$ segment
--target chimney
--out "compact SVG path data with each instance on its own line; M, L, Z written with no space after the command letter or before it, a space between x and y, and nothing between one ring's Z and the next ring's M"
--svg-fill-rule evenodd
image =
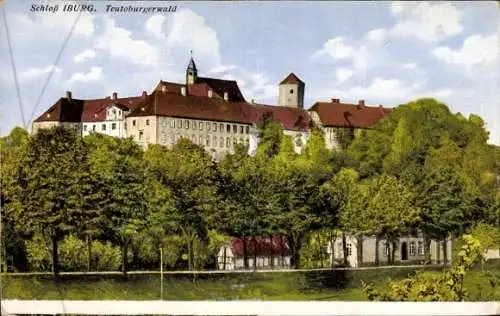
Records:
M364 107L365 105L365 100L359 100L358 104L360 107Z
M182 87L181 90L181 92L182 96L186 96L186 87Z
M167 88L166 84L163 84L161 88L162 93L165 94L167 93Z
M145 98L147 97L147 91L143 91L142 93L142 97Z
M333 103L339 103L340 101L340 99L336 99L332 98L331 101Z
M251 99L251 103L254 104L255 103L254 99Z
M71 100L72 99L72 95L71 91L66 91L66 98L67 100Z
M223 96L225 101L229 101L227 100L229 99L228 92L224 92L224 95Z
M209 89L208 92L208 97L211 98L213 97L213 93L212 89Z

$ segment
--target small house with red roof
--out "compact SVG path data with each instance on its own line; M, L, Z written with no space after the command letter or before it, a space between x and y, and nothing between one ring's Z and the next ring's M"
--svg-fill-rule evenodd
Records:
M244 259L246 254L249 269L290 269L291 251L285 237L278 236L268 236L264 237L260 236L258 237L237 238L233 237L229 243L221 247L217 256L217 268L220 270L232 270L245 269Z

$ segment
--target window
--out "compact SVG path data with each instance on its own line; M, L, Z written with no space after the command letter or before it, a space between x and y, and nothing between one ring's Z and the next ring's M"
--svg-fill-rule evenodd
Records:
M225 138L221 137L220 136L219 147L223 148L224 146L224 139Z
M237 133L237 125L233 125L233 133Z
M210 146L210 136L206 136L206 146Z
M418 250L418 255L424 255L424 243L422 241L418 241L417 252Z
M290 89L290 94L293 94L294 92L294 90L292 89Z
M185 129L189 129L189 122L190 121L186 120L185 119L184 124Z
M199 145L203 145L203 137L201 136L199 136Z
M94 124L92 128L93 131L97 130L96 129L96 125Z
M176 120L177 124L176 122L177 128L182 128L182 121L178 119Z
M118 115L120 116L122 114L121 110L118 110Z
M127 127L127 122L124 122L124 128L126 131Z
M212 130L211 129L211 124L207 122L206 125L207 132L208 131Z
M390 247L388 243L385 243L385 250L384 252L386 256L389 256L390 252Z
M146 121L146 125L149 126L150 124L150 122L148 118Z
M84 131L88 130L87 129L87 125L84 125L83 128Z
M230 133L231 129L231 128L230 124L227 124L226 127L226 132L229 133Z
M116 115L116 110L114 108L112 111L113 115Z
M196 143L196 135L192 134L191 137L191 141L194 143Z
M102 130L105 131L106 129L106 124L102 124Z
M176 120L172 119L170 121L170 127L173 128L175 127L175 121Z
M217 145L217 137L215 136L213 136L212 141L213 142L212 145L214 147L218 146Z
M346 246L347 252L347 256L351 256L352 254L352 245L351 243L347 243Z
M416 246L415 242L410 242L410 246L409 251L411 256L415 256L416 254Z
M136 126L136 121L134 119L132 122L133 127L134 126Z
M215 133L217 130L217 124L215 123L212 124L213 130Z
M139 131L139 140L142 140L143 135L143 131L141 131L143 130Z
M231 139L232 138L228 137L226 139L226 147L229 148L231 147Z
M221 123L219 125L219 131L222 132L224 131L224 125L225 124Z
M243 134L243 126L240 126L240 134Z
M246 134L250 133L249 132L249 126L246 126Z
M235 137L233 137L233 145L236 145L237 143L237 138Z
M202 130L203 130L203 124L201 121L199 124L199 129Z
M112 123L111 125L111 129L114 130L116 129L116 123Z
M197 126L196 121L193 121L191 122L192 126L191 124L192 128L192 129L196 130L197 128Z

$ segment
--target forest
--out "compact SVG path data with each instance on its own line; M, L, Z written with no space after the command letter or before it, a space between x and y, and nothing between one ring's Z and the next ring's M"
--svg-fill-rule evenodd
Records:
M183 138L170 149L156 144L143 149L132 140L95 134L83 137L63 128L44 129L33 135L18 127L0 140L1 151L2 239L2 272L51 271L55 276L61 271L104 271L159 270L161 247L166 270L194 270L215 269L215 258L219 248L233 237L240 237L246 243L259 236L285 236L292 252L291 265L295 268L317 268L330 266L325 248L328 242L347 233L359 237L371 235L396 243L399 235L419 229L426 237L425 252L428 257L430 239L439 240L454 239L472 233L480 242L482 248L500 248L500 147L488 144L488 134L483 120L477 115L464 116L450 111L447 105L433 99L420 99L399 106L372 129L353 131L346 128L338 134L339 149L327 150L322 129L313 126L308 141L300 154L295 154L293 140L284 134L282 128L268 117L259 125L260 141L256 155L249 156L244 145L237 145L232 153L216 164L202 147ZM459 245L475 245L473 240L465 238ZM394 246L387 262L394 263ZM245 267L251 268L244 250Z

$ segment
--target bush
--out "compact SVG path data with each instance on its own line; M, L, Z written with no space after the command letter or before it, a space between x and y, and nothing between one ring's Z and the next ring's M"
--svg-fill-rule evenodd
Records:
M62 240L58 245L59 255L59 264L62 271L86 271L88 267L88 250L85 242L73 235L69 235ZM91 258L92 266L92 270L96 271L114 271L118 270L121 262L121 253L120 249L109 242L92 241L92 254ZM41 235L37 234L30 240L26 241L26 249L30 271L35 271L40 272L49 271L51 267L51 246Z

